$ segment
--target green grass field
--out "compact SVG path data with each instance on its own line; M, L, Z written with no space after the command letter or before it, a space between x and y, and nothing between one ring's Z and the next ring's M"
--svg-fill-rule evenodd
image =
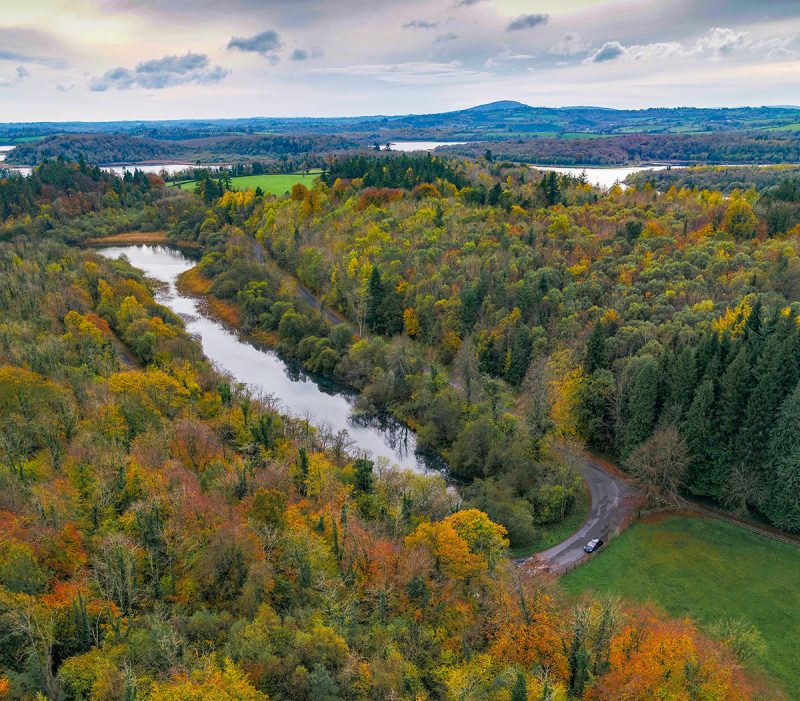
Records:
M794 123L785 125L777 126L772 126L766 127L762 130L769 131L774 131L778 132L789 131L800 131L800 123Z
M235 190L255 189L260 186L264 192L280 196L290 191L294 184L299 182L309 187L322 171L309 171L308 176L300 173L292 174L274 174L266 175L244 176L231 178L231 187ZM181 189L194 191L196 181L185 181L177 184Z
M586 564L565 575L561 581L562 587L574 596L589 591L613 592L639 602L653 601L673 616L690 616L703 626L725 619L738 618L757 626L766 641L768 651L758 662L782 684L792 699L800 699L800 548L763 537L731 524L705 518L672 516L659 521L637 523L602 550Z
M587 132L561 132L561 138L566 139L598 139L607 138L613 135L607 134L602 134Z

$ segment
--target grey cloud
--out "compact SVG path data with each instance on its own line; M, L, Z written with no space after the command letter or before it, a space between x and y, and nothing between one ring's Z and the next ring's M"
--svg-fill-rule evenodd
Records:
M183 56L169 56L140 63L133 69L118 67L110 70L90 82L91 91L102 92L112 89L125 90L134 88L159 89L190 83L205 85L216 83L224 79L231 72L221 66L211 66L207 55L201 54L194 54L190 52Z
M290 60L295 61L303 61L315 58L321 57L324 52L320 49L316 47L310 50L297 48L290 55Z
M513 18L507 27L507 31L517 31L532 28L538 26L547 22L549 18L548 14L540 13L533 14L524 14Z
M269 55L274 55L274 52L281 48L282 44L279 33L274 30L267 30L250 37L235 37L231 38L227 46L228 49L237 49L244 52L251 52L266 56Z
M435 28L439 25L439 21L429 21L422 19L415 19L410 21L403 24L402 27L405 29L431 29Z
M12 75L7 77L0 74L0 87L5 87L12 88L18 85L21 81L30 76L29 70L23 66L18 66Z
M37 61L37 57L30 56L28 55L13 51L11 51L0 48L0 60L22 61L25 62L33 62Z
M605 43L601 48L596 51L589 57L588 61L596 63L601 63L617 59L625 53L625 48L619 41L611 41Z
M433 42L435 44L439 44L444 43L455 40L459 37L457 34L451 32L443 34L436 37Z
M0 60L11 61L57 67L62 67L66 65L64 60L58 56L53 56L54 53L63 53L64 49L56 38L38 30L12 27L0 27Z
M574 56L587 50L588 46L583 43L580 35L576 32L567 32L549 51L550 54L569 56Z

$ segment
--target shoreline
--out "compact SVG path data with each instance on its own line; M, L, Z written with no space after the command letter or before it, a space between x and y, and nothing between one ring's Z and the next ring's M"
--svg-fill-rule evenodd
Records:
M182 250L200 251L201 247L198 243L187 241L175 241L168 238L166 232L162 231L156 231L154 232L129 232L114 234L107 236L87 239L81 244L93 247L98 247L122 245L170 245Z

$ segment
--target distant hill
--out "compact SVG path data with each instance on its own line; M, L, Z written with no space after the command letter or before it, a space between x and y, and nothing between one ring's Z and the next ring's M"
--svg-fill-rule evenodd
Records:
M520 102L511 100L504 100L502 101L497 101L476 106L469 108L465 111L483 112L490 111L498 111L521 108L530 110L535 108Z
M0 144L19 143L6 159L9 164L27 164L58 156L73 157L82 152L87 160L101 164L163 160L218 162L293 158L287 167L311 153L318 157L393 141L412 140L469 142L466 146L451 152L467 155L490 148L500 157L544 163L612 164L638 162L651 159L696 162L768 162L785 161L794 153L800 127L800 107L748 107L711 109L686 107L621 110L588 106L555 108L536 107L512 100L503 100L443 113L335 118L265 118L116 122L23 123L0 125ZM748 134L746 147L739 141L700 138L727 133ZM664 137L639 144L634 137Z
M521 139L548 137L571 138L634 134L673 134L740 131L800 130L800 107L676 108L651 108L639 110L620 110L588 106L554 108L531 106L514 100L502 100L460 110L431 114L385 115L337 118L282 118L254 117L230 119L110 122L18 123L0 125L0 144L33 139L55 134L81 134L94 133L117 134L173 141L221 136L269 134L298 135L335 135L363 143L384 143L388 140L418 139L452 141L471 141Z

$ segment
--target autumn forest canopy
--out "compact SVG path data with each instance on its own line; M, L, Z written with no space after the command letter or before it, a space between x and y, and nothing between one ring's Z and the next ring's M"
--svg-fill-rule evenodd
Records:
M351 150L350 138L314 133L304 138L244 134L234 148L247 150L247 176L278 161L321 166L321 175L281 196L230 186L230 174L198 172L193 193L137 170L119 178L94 166L131 148L131 136L55 136L23 146L40 163L28 177L0 171L0 699L57 701L471 699L551 701L681 700L738 701L784 698L759 663L770 650L738 611L709 627L612 596L567 597L550 574L514 566L508 551L531 553L554 528L582 515L586 499L575 456L581 446L615 463L638 485L647 508L697 502L782 534L800 534L800 186L796 169L749 169L736 176L711 166L638 175L627 187L595 188L585 178L530 168L520 143L455 149L471 157ZM443 472L406 472L363 454L211 366L181 317L158 301L158 285L123 260L109 260L86 243L115 234L155 233L198 258L178 284L246 338L304 371L357 392L356 409L367 417L392 417L415 432L418 449L444 464ZM796 149L796 138L679 137L699 160L725 160L746 149L755 160ZM646 146L666 155L677 135L592 140L601 161ZM232 139L204 133L180 148L225 151ZM590 141L555 139L536 148L571 148L579 159ZM154 134L137 135L136 148L170 149ZM478 117L459 116L477 130Z

